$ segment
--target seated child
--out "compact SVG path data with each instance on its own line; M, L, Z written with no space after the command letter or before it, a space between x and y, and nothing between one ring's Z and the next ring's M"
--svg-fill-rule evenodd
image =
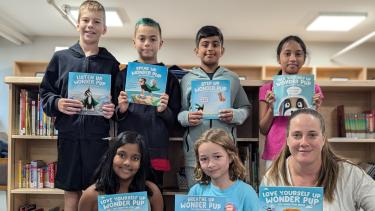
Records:
M217 196L221 196L227 198L227 203L225 207L225 211L258 211L259 203L257 195L253 188L248 184L242 181L245 177L245 168L238 155L238 151L233 141L227 133L222 129L209 129L198 139L195 145L196 164L195 173L195 179L198 180L198 184L195 184L189 191L188 195Z
M150 166L142 136L135 132L130 131L126 131L119 134L115 139L103 157L98 167L94 176L95 183L86 189L83 193L79 203L79 211L86 211L98 210L98 195L126 193L133 192L147 191L149 201L151 210L156 211L163 211L163 201L161 193L157 186L153 183L146 180L147 170Z

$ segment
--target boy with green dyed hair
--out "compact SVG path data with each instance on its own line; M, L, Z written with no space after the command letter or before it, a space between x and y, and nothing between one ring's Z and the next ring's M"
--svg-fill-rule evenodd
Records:
M148 105L129 103L127 94L124 90L124 85L126 81L126 76L127 68L118 75L116 83L116 96L118 96L118 108L116 109L118 124L118 132L122 132L127 130L136 131L144 137L149 154L152 168L155 174L155 182L161 189L163 185L163 173L170 170L170 164L168 158L169 134L169 129L174 128L177 119L177 115L180 110L180 106L181 96L179 83L177 78L169 71L167 76L166 93L162 94L160 98L160 105L157 107ZM133 41L134 46L138 53L139 57L135 62L165 66L164 64L158 62L157 55L163 44L160 25L154 20L150 18L142 18L135 24L135 31Z

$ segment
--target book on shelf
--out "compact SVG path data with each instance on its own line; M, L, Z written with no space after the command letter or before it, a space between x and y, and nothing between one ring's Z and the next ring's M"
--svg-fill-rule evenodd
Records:
M313 97L315 88L314 77L313 75L307 75L296 74L292 75L277 75L273 76L273 91L275 96L274 109L274 116L290 116L292 112L300 109L307 108L316 108L313 104Z
M155 106L160 106L160 96L165 93L167 80L167 76L168 72L167 67L163 66L147 64L135 62L129 62L127 67L126 80L124 88L128 95L128 99L130 103L134 103Z
M77 100L82 101L83 107L80 113L82 115L103 115L102 105L112 102L111 101L111 75L107 74L88 73L76 72L69 72L68 87L68 98Z
M285 187L277 186L279 187L264 186L260 186L259 198L260 204L260 210L269 211L267 210L278 211L322 211L324 198L323 187L303 187L289 186Z
M99 195L98 198L98 211L109 211L113 210L134 211L148 211L149 204L146 191L142 191L144 192L139 192L123 193L119 194Z
M375 139L375 127L374 129L375 121L375 109L370 110L362 113L345 113L344 105L340 105L336 107L337 113L337 122L338 136L341 137L351 138L366 139Z
M51 162L46 164L43 160L33 160L29 162L24 161L19 159L17 166L17 172L18 188L54 188L54 182L56 170L56 162Z
M19 135L35 135L52 136L57 134L57 130L54 129L54 125L55 117L48 117L43 111L38 90L34 89L25 89L21 88L19 92L19 106L16 108L17 110L19 125Z
M224 210L226 204L226 200L225 197L205 196L198 196L184 195L178 194L176 195L175 196L175 211L213 211L217 210L218 211Z
M193 80L191 83L191 97L190 104L191 106L190 111L203 111L203 119L219 119L219 111L223 109L227 109L231 108L230 81L228 80Z

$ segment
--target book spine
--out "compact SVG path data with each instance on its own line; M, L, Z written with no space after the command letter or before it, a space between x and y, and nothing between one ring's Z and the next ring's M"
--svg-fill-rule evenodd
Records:
M38 175L37 170L37 162L38 161L34 160L32 162L31 160L30 167L30 188L37 188Z
M18 188L23 188L23 184L22 180L23 174L23 162L24 161L20 160L19 159L17 168L18 170L18 178L17 176L18 180Z
M38 177L37 184L37 188L43 188L44 184L44 179L43 168L37 168L37 179Z
M32 100L31 103L31 135L36 135L36 131L35 133L36 129L36 104L35 100Z

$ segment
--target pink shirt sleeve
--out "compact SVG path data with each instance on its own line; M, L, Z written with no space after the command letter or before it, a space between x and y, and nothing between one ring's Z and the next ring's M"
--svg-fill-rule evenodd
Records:
M268 90L272 90L272 85L273 83L271 82L269 82L260 87L259 92L259 101L265 101L265 96Z

